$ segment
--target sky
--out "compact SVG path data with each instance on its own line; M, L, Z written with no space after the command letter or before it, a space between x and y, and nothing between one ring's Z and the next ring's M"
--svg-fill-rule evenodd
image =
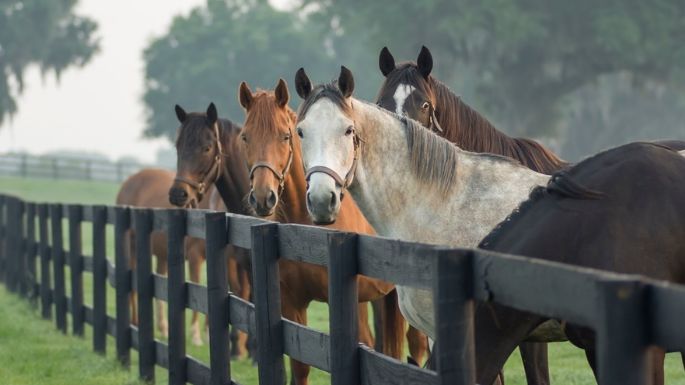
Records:
M0 126L0 153L11 151L24 151L34 154L63 150L98 152L113 160L126 156L132 156L148 164L155 160L157 150L161 148L172 148L167 139L150 140L141 138L144 127L144 106L142 102L144 71L142 52L152 38L162 35L169 27L175 15L186 14L194 7L204 4L204 0L122 0L118 1L80 0L75 13L93 18L99 25L98 35L101 43L101 51L84 68L72 67L65 71L58 82L52 74L43 78L37 68L32 68L26 72L26 89L18 100L18 113Z

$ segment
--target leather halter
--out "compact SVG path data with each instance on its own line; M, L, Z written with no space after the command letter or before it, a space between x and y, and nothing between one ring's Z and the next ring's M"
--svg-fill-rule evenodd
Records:
M278 194L279 198L284 189L285 179L290 169L293 159L294 153L292 133L292 129L289 127L289 154L288 159L284 168L282 171L278 171L273 165L267 162L260 161L255 163L250 169L249 174L250 182L252 183L255 171L260 168L266 168L272 172L279 182Z
M433 105L433 103L429 101L428 103L429 105L429 127L428 127L431 131L435 131L440 134L444 132L442 128L437 120L437 118L435 114L436 110Z
M212 164L202 177L199 182L184 177L178 176L173 181L184 183L193 188L196 192L198 202L202 200L203 196L210 185L215 183L219 178L221 174L222 159L225 155L222 149L221 138L219 132L219 120L214 125L215 140L217 153Z
M305 177L307 184L309 184L310 178L314 173L323 173L330 176L336 182L336 186L340 187L342 191L340 195L341 202L344 197L344 192L351 184L354 178L358 162L362 140L356 132L355 129L353 138L354 154L353 162L344 179L334 170L325 166L314 166L308 169Z

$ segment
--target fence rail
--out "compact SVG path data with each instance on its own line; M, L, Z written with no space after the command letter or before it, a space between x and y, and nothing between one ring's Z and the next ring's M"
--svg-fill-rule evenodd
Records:
M129 162L111 162L106 160L75 158L77 157L38 156L10 153L8 154L0 154L0 175L31 178L66 179L120 182L129 176L143 168L143 165Z
M640 278L478 250L452 249L291 224L278 224L244 216L207 211L137 209L133 208L30 203L11 196L0 195L0 277L10 290L40 301L43 318L54 318L58 328L67 334L67 313L71 314L72 333L83 337L83 324L93 325L93 349L104 354L107 334L115 337L117 357L125 365L129 365L131 348L139 350L139 376L153 381L155 364L169 370L169 384L233 384L229 356L229 324L258 338L259 384L285 384L284 355L331 373L331 384L422 384L473 384L475 380L473 301L490 301L592 327L598 334L598 360L601 385L647 384L647 348L654 344L671 351L685 351L685 332L680 324L685 311L685 288ZM356 274L432 290L436 306L436 372L408 365L383 355L357 342ZM330 277L330 334L325 334L281 318L278 260L282 258L327 266ZM252 251L255 305L245 302L228 291L224 250L229 244L247 248ZM205 313L209 316L210 362L208 366L186 355L184 312L187 307ZM207 287L184 281L183 236L205 238L207 254ZM169 277L153 275L150 263L150 233L154 230L166 231L169 244ZM169 334L168 345L153 338L153 297L168 301ZM123 235L130 229L135 229L138 262L136 274L129 270ZM93 255L82 255L80 223L93 223ZM130 324L127 295L135 288L138 293L139 328ZM93 307L83 304L82 274L93 274ZM106 225L114 225L115 260L105 257ZM105 310L107 283L116 289L116 314L110 317ZM61 243L63 218L68 218L69 252L65 253ZM71 269L71 293L65 294L64 267ZM34 266L39 255L40 279Z

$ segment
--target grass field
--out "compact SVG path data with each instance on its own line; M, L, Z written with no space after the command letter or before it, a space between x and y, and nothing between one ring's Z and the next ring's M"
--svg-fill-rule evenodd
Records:
M9 294L3 287L0 291L0 372L0 384L16 385L31 384L136 384L137 360L136 352L132 353L132 367L129 372L119 366L113 357L114 341L108 337L108 354L104 358L92 352L89 325L84 339L73 336L65 336L55 330L54 323L41 319L39 313L26 301ZM113 204L118 186L110 183L54 180L32 180L0 177L0 192L14 194L30 201L94 204ZM550 344L550 360L552 383L557 384L585 385L594 384L594 380L582 352L567 343ZM233 377L242 384L257 384L256 368L247 360L231 362ZM516 351L506 364L505 371L507 384L526 385L520 358ZM667 384L685 384L685 375L679 356L669 355L667 359ZM310 308L308 315L311 327L327 332L327 305L316 303ZM188 311L187 353L205 363L209 361L208 346L198 347L192 345L190 339L190 311ZM83 254L92 254L91 230L89 224L83 224ZM321 385L330 383L328 375L313 368L310 378L313 385ZM92 285L90 273L85 273L84 278L85 303L92 305ZM114 317L114 292L110 289L108 293L108 314ZM160 368L156 372L157 383L162 384L167 382L166 372ZM112 257L112 229L108 229L108 244L107 255ZM70 293L67 269L67 296ZM65 221L65 247L68 247Z

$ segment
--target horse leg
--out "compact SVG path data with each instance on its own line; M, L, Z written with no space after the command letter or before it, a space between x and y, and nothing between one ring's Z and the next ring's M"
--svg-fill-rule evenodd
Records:
M250 301L251 295L250 273L247 269L239 268L240 287L240 291L238 294L240 298L246 301ZM245 332L238 330L237 335L236 342L238 355L241 357L244 357L248 355L247 343L248 341L248 336Z
M198 254L194 248L189 251L189 272L191 281L198 284L200 283L201 267L204 257ZM192 315L191 324L192 344L196 346L202 346L203 344L202 336L199 321L199 312L193 310Z
M375 338L374 349L379 352L383 351L383 343L384 339L383 332L383 324L385 315L383 313L383 299L378 299L371 302L373 311L373 315L374 335Z
M546 343L522 342L519 347L528 385L549 385L550 381L548 363L548 348Z
M167 313L165 307L165 302L159 299L156 299L157 306L158 328L159 332L164 338L168 338L168 330ZM166 255L157 255L156 274L163 276L167 276L168 270L168 263Z
M424 358L428 350L428 339L426 335L421 332L417 329L410 325L406 333L406 337L408 341L410 356L407 361L418 366L422 366Z
M664 385L665 381L664 367L665 355L665 351L658 347L654 346L649 349L650 357L652 362L653 380L652 385Z
M374 347L374 337L371 333L368 320L368 302L363 302L358 304L359 341L370 347Z

